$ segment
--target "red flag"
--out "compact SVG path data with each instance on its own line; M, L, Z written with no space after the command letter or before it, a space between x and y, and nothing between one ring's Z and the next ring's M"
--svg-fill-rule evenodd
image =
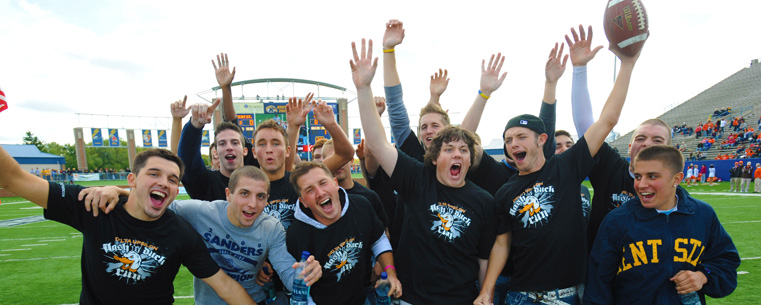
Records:
M5 95L1 88L0 89L0 113L8 108Z

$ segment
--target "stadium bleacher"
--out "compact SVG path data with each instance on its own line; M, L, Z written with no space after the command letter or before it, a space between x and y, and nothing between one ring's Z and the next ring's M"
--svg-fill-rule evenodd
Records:
M732 113L724 117L730 124L733 117L744 117L750 127L756 128L758 119L761 114L761 63L755 58L748 67L744 68L688 100L669 110L658 117L671 126L677 125L681 126L683 122L694 129L699 122L706 122L710 117L715 123L717 119L711 117L716 108L732 107ZM676 134L672 141L673 145L684 142L688 149L683 153L687 160L690 150L695 151L698 144L702 138L696 139L694 132L691 136ZM611 147L616 147L623 157L628 157L628 147L633 131L632 130L610 143ZM727 138L729 131L725 130L722 139L717 139L713 147L706 152L706 156L709 161L720 153L725 154L736 149L719 150L719 143Z

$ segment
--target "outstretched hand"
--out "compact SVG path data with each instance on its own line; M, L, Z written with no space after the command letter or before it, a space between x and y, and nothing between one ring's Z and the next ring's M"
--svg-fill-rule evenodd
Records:
M592 50L591 48L593 33L591 25L588 28L588 36L585 32L583 26L579 24L579 31L578 35L574 28L571 28L571 32L573 37L573 43L567 34L565 35L565 39L569 46L569 51L571 60L573 66L584 66L593 59L599 50L604 47L601 45L596 47Z
M324 101L319 100L317 101L312 101L312 105L314 117L324 126L330 125L336 123L336 119L333 110L333 108Z
M633 66L641 55L642 49L641 49L635 55L631 56L629 56L622 54L618 48L610 44L608 49L616 55L621 61L622 65L626 64L631 65Z
M359 90L370 86L378 65L378 58L372 58L372 53L373 41L369 39L368 46L366 44L365 39L362 39L361 53L357 54L356 44L352 41L353 60L350 60L350 65L352 72L352 78L355 85Z
M185 117L190 112L190 108L186 108L186 104L187 96L183 96L185 97L181 100L180 100L173 102L170 106L170 111L172 115L173 118L177 119L181 119Z
M485 65L485 60L482 60L482 70L480 84L480 89L483 94L489 96L501 86L506 77L507 73L508 72L504 72L500 77L500 73L505 59L505 57L498 53L495 61L495 56L493 53L490 59L488 66Z
M359 145L358 143L356 150L355 148L355 152L356 154L358 159L363 160L361 159L365 159L365 153L364 149L365 145L365 141L363 138L360 143Z
M195 127L199 129L203 128L205 124L211 123L214 111L221 101L221 99L216 99L211 105L204 103L195 104L190 107L191 115L191 124Z
M440 96L444 93L447 88L450 79L448 77L448 71L440 69L438 72L431 76L430 87L430 92L432 96Z
M377 96L376 97L375 95L374 100L379 117L380 116L385 112L386 108L385 97Z
M214 67L217 81L220 87L226 87L230 86L234 78L235 74L235 67L233 67L232 72L230 71L228 57L226 53L222 53L219 55L217 55L217 65L212 59L212 63Z
M383 41L383 49L393 49L396 45L401 44L404 38L405 34L402 22L396 19L391 19L386 25L386 30L384 34Z
M314 95L313 93L308 93L305 99L303 100L295 97L289 98L289 102L286 106L286 119L289 126L301 126L305 123L307 118L307 114L311 111L310 103Z
M566 65L568 59L568 55L563 56L564 44L561 43L558 51L558 43L556 43L554 48L550 52L546 65L545 70L546 81L550 83L554 83L558 81L565 71Z

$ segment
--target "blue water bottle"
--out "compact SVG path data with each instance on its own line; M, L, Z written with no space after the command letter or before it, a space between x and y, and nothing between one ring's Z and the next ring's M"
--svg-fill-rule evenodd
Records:
M390 283L388 279L388 276L386 272L381 272L381 279L377 283L377 287L375 288L376 292L376 305L390 305L391 303L390 297L388 296L390 289Z
M274 280L270 280L269 282L264 283L262 289L265 294L265 304L269 304L273 303L276 299L276 294L274 286ZM269 274L269 270L266 266L261 269L265 272L263 273Z
M293 290L290 303L292 305L307 305L308 301L309 287L307 287L302 274L301 274L306 266L306 262L311 253L307 251L303 251L301 259L295 273L293 285Z
M680 295L681 300L681 304L688 305L700 305L702 304L700 300L700 298L697 292L691 292L689 293Z

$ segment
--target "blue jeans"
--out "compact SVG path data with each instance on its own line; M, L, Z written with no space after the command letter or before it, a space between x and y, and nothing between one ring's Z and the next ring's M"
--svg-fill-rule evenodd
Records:
M511 279L511 277L507 276L500 275L495 283L493 299L493 304L498 305L502 305L505 303L508 290Z
M578 294L574 293L569 295L561 295L561 298L548 297L532 292L526 292L508 291L507 295L506 304L514 305L535 304L539 304L548 305L557 304L580 305L580 300Z

